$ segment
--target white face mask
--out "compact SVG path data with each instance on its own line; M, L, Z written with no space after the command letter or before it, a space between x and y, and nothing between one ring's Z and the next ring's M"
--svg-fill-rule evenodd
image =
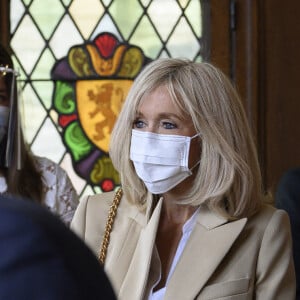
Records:
M175 135L158 134L154 133L141 131L132 129L132 132L130 154L130 159L133 161L135 169L139 178L143 181L150 192L154 194L161 194L170 190L192 174L191 170L188 167L189 152L191 139L199 135L199 133L192 137ZM198 162L192 169L199 163Z
M1 143L4 136L7 132L7 130L9 114L10 111L8 107L0 105L0 141Z

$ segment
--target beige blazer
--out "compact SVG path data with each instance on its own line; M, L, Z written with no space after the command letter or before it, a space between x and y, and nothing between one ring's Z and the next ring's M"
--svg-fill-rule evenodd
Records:
M253 217L249 219L245 218L230 222L210 211L207 207L202 206L195 227L187 243L182 255L168 284L164 299L169 300L213 299L234 300L250 299L263 300L286 300L295 299L295 277L291 249L291 237L289 219L286 213L267 205ZM105 269L112 283L118 298L122 300L134 300L147 299L150 289L159 276L159 259L156 251L155 240L161 207L161 199L151 215L149 210L144 213L139 211L123 197L117 212L105 263ZM113 193L105 193L82 199L75 214L71 227L89 246L98 255L103 235L109 207L113 198Z

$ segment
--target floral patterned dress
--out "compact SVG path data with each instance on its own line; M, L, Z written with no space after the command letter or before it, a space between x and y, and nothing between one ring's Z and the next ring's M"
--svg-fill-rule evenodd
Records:
M42 177L43 185L45 196L42 202L51 212L59 216L62 221L69 226L74 214L76 208L79 202L77 194L65 170L60 167L59 165L48 159L44 157L36 157L37 168L41 171ZM6 181L4 177L0 175L0 193L5 193L7 189Z

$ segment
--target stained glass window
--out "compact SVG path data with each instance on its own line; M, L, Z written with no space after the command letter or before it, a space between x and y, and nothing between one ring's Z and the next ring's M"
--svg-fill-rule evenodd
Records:
M94 44L106 35L125 53L129 48L139 49L144 62L161 57L184 57L200 62L209 56L207 39L208 29L205 22L209 15L207 1L191 0L11 0L10 9L11 47L14 52L14 62L21 74L19 81L22 91L22 116L25 137L35 155L46 156L60 164L68 173L78 193L82 196L108 190L119 182L117 176L110 168L107 156L93 164L93 169L82 171L79 167L80 157L85 153L93 154L98 147L106 152L108 144L97 144L87 129L84 119L78 113L84 105L78 101L68 102L71 107L63 108L63 102L57 100L71 96L79 90L84 91L90 101L96 103L99 93L111 91L116 82L121 91L127 91L134 76L111 75L111 79L120 81L101 81L100 85L96 78L90 75L89 84L94 84L94 88L88 88L84 82L68 83L67 73L58 71L68 57L77 50L76 54L89 53L91 58ZM115 101L116 108L111 109L109 120L111 125L122 101L117 100L117 93L112 93L110 97ZM77 134L85 137L85 143L79 151L76 138L72 140ZM100 176L103 168L109 172L114 184ZM67 136L66 132L71 123L73 127L71 135ZM78 66L69 64L70 69L73 73ZM64 80L58 76L65 74ZM83 110L82 116L89 114ZM122 47L127 47L125 51Z

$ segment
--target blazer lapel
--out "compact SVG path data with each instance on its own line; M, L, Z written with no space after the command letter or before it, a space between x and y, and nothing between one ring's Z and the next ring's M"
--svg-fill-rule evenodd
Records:
M129 299L133 300L142 299L142 295L144 291L146 285L149 272L150 265L153 252L153 248L155 244L156 233L159 222L160 213L162 204L162 199L157 204L149 222L141 231L139 239L134 253L129 267L123 283L120 290L119 297L121 299Z
M211 212L206 206L201 207L198 220L181 257L168 283L165 298L169 300L178 299L194 299L198 294L224 257L244 227L247 221L246 218L231 222L227 222L227 220L219 217Z

